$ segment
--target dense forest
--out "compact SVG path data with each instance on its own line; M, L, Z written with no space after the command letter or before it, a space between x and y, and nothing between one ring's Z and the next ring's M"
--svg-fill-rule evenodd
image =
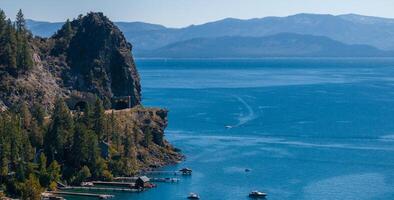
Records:
M70 110L63 97L58 97L52 107L47 107L37 102L19 101L0 112L0 196L20 197L24 199L40 199L40 194L45 190L55 190L58 182L75 185L88 180L110 180L116 176L126 176L135 174L141 169L169 162L173 162L180 159L180 155L163 138L167 112L163 110L144 108L140 104L127 112L106 111L102 99L97 94L95 102L89 103L77 110ZM34 38L26 27L22 11L18 12L15 23L7 19L3 11L0 11L0 77L15 77L22 76L35 68L34 55L34 43L46 40L41 38ZM71 24L68 20L56 36L63 35L57 42L54 49L61 49L65 47L60 44L72 31ZM6 87L16 87L9 83ZM67 52L69 56L75 52ZM6 85L2 83L0 87Z
M30 69L33 65L32 57L31 52L31 48L28 41L33 35L27 30L25 20L23 14L21 10L17 14L15 23L12 23L10 19L7 20L4 12L0 9L0 47L1 45L0 54L0 67L5 69L5 71L14 76L17 76L18 74Z

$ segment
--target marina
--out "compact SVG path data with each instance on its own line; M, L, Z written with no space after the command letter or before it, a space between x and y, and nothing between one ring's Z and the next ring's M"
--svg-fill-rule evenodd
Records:
M69 196L74 196L91 197L95 197L101 199L109 199L114 197L114 195L102 194L87 193L73 192L67 192L56 191L52 192L47 192L42 194L43 197L48 199L52 199L55 198L57 199L62 198L57 196L58 195L64 196L62 195Z

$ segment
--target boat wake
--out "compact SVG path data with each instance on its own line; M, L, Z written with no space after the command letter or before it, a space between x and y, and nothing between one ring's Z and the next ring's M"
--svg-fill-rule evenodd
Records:
M247 112L245 113L240 113L238 119L239 122L237 124L233 125L230 125L224 126L229 129L231 128L235 128L243 125L257 118L257 117L253 109L252 108L245 100L238 96L234 96L245 108Z

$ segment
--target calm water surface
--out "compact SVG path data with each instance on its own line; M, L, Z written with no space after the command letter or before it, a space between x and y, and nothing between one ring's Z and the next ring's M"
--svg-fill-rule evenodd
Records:
M118 199L159 200L185 199L188 192L198 192L203 199L222 200L237 200L248 199L247 194L252 190L256 189L268 192L268 200L300 199L305 200L394 200L394 59L322 59L272 59L250 60L137 60L143 88L143 101L146 106L161 106L169 109L169 126L166 132L166 137L187 156L186 161L177 166L171 166L166 169L173 170L186 166L194 170L192 177L183 177L179 184L161 184L156 188L144 193L138 194L115 193ZM252 169L247 174L245 168Z

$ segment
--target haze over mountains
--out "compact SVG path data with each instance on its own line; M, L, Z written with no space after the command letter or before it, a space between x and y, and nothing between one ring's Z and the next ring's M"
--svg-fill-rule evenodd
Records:
M194 25L183 28L169 28L159 25L137 22L120 22L116 23L129 41L133 44L134 52L137 57L243 57L276 56L387 56L394 55L394 19L390 19L357 15L353 14L335 16L331 15L311 14L298 14L286 17L269 17L244 20L229 18L200 25ZM34 34L47 37L56 31L63 23L56 23L40 22L29 20L28 25ZM195 52L199 50L205 52Z

